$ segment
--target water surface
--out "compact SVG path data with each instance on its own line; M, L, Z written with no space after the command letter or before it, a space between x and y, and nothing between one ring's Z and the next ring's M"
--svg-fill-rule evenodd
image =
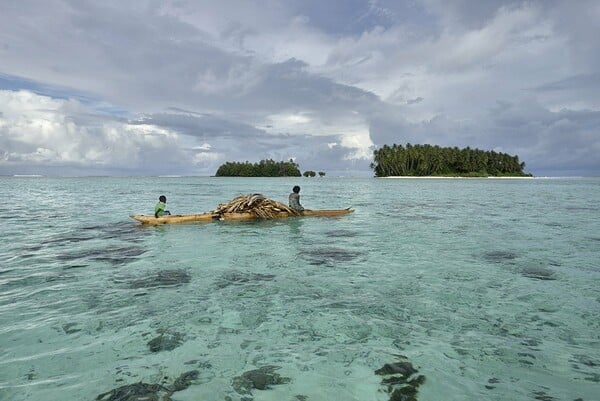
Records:
M419 400L597 400L600 377L600 179L495 180L407 180L354 178L46 178L2 177L4 205L0 259L0 400L89 400L118 387L139 382L164 385L168 390L183 373L196 371L188 386L173 393L173 400L389 400L390 390L376 370L399 360L408 361L426 380L417 387ZM203 213L241 194L259 193L283 202L294 184L302 186L301 201L307 209L354 207L354 214L336 218L315 218L143 227L128 218L129 214L151 214L159 195L165 194L172 213ZM244 373L269 366L282 380L262 389L239 387Z

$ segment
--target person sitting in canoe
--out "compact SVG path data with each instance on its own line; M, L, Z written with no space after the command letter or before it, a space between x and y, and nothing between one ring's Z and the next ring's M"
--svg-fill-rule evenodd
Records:
M293 191L289 196L289 207L299 212L305 211L304 210L304 209L300 203L300 188L299 186L295 186L293 187Z
M154 214L156 218L157 218L161 216L168 215L172 214L169 211L165 210L166 206L166 196L162 195L159 198L159 202L156 204L155 209L155 214Z

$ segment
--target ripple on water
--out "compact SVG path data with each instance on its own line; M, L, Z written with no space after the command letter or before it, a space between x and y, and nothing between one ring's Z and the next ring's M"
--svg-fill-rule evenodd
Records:
M275 277L275 275L271 274L254 273L250 272L233 271L229 271L224 273L214 281L217 288L222 289L234 285L243 285L250 284L267 281L272 281Z
M324 265L333 264L341 262L347 262L354 261L357 257L361 255L361 252L338 247L323 247L319 248L314 248L304 252L301 255L308 260L309 264L314 265Z
M494 263L501 263L517 259L518 255L512 251L502 250L496 250L494 251L490 251L483 253L483 257L486 261Z
M109 224L87 226L81 227L81 230L94 232L94 236L99 239L107 240L114 239L131 242L137 242L142 240L148 235L150 235L151 231L140 229L139 225L129 223L129 221Z
M521 274L525 277L538 280L545 280L549 281L556 280L555 273L554 271L548 268L543 267L539 266L528 266L521 269Z
M328 237L332 237L349 238L355 237L359 234L358 233L357 231L338 229L340 230L333 230L327 231L323 234Z
M191 280L191 276L185 269L169 269L167 270L163 270L153 273L141 278L134 279L129 282L129 287L133 289L146 288L160 288L177 287L190 282Z
M119 266L127 264L137 260L137 257L142 255L146 252L145 248L138 246L110 246L106 247L69 251L63 253L59 253L56 257L59 261L68 262L87 260L103 262L107 262L114 266Z

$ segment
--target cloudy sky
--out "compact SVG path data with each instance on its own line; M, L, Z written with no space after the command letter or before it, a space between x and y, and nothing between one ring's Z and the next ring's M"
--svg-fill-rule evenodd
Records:
M600 2L596 0L559 1L441 0L271 0L167 1L1 0L0 5L0 174L115 175L212 175L224 161L295 160L303 170L325 171L329 175L369 176L372 150L383 145L413 143L478 148L516 154L527 164L526 170L536 175L600 175Z

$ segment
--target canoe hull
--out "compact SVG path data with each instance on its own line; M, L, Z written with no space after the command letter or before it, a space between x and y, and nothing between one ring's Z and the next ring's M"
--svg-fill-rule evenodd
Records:
M130 217L135 220L143 224L148 225L175 224L182 223L205 222L209 222L213 221L213 215L210 213L206 213L202 214L180 215L176 215L162 216L157 218L152 215L131 215Z
M256 214L248 212L242 213L226 213L218 215L210 213L183 215L178 215L162 216L157 218L152 215L132 215L131 218L145 225L179 224L182 223L196 223L217 221L221 220L228 221L239 221L259 219ZM345 215L353 212L353 209L347 208L348 209L328 210L305 210L301 216L295 216L286 212L280 212L273 218L308 217L312 216L329 217L335 217Z

